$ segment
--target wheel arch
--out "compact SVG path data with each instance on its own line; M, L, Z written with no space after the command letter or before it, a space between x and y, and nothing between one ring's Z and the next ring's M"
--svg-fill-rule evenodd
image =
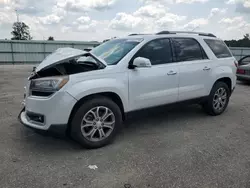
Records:
M72 110L71 111L70 116L68 121L67 134L70 133L72 118L73 120L74 115L76 112L85 101L98 97L106 97L108 98L117 104L121 111L122 115L122 119L125 120L125 115L124 106L121 98L117 93L113 92L98 92L100 93L96 93L88 95L83 97L79 100L77 102L74 106Z
M230 90L231 93L232 87L232 79L229 77L223 77L218 79L217 79L214 85L219 82L223 82L227 84L227 85Z

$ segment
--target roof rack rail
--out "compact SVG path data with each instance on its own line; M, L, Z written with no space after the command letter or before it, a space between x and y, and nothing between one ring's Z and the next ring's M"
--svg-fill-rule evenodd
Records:
M141 35L149 35L147 34L141 34L131 33L133 34L129 34L128 36L132 36Z
M156 33L157 35L166 34L176 34L180 33L193 34L197 34L201 36L203 36L216 37L214 34L210 33L197 32L189 31L162 31L158 33Z

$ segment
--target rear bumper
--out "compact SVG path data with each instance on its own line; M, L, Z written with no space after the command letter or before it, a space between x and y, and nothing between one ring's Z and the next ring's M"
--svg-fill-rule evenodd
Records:
M250 81L250 76L246 75L237 75L237 80L242 81Z
M23 108L19 114L18 117L18 119L24 126L37 132L45 135L49 135L59 137L66 137L67 124L58 124L50 125L48 129L46 130L38 129L31 125L33 124L29 122L26 115L25 108Z

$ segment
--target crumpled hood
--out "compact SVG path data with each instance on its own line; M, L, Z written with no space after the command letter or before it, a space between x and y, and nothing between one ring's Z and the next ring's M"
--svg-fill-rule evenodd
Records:
M90 52L85 51L73 48L67 47L63 48L60 48L55 51L44 59L37 67L35 71L38 72L45 69L49 68L53 66L69 60L75 58L88 54L89 54L100 61L103 65L107 66L106 62L103 60L97 57L93 54Z

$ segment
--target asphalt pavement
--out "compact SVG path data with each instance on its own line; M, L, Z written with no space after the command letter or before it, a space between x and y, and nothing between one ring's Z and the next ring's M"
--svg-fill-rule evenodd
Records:
M63 187L90 188L161 188L172 188L176 187L195 188L211 188L215 187L222 188L250 188L250 85L238 83L235 91L232 96L229 106L226 112L220 116L214 117L206 115L198 105L169 107L147 110L131 115L125 123L125 126L113 144L103 148L94 150L85 150L73 141L42 136L26 128L18 122L17 117L20 110L23 97L23 86L27 77L32 69L32 66L18 65L20 66L0 66L0 188L27 188L59 188Z

